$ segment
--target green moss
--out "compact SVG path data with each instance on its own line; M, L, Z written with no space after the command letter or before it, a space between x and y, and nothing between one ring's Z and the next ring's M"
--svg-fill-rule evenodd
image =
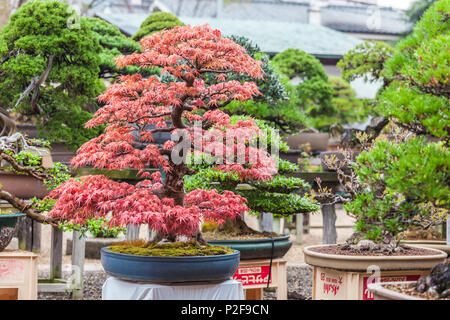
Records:
M113 246L108 247L108 250L114 252L118 253L145 256L159 256L170 257L193 256L205 256L229 254L233 253L233 250L229 248L221 246L204 245L194 241L184 242L179 242L160 244L156 242L146 242L142 240L128 242L126 241Z

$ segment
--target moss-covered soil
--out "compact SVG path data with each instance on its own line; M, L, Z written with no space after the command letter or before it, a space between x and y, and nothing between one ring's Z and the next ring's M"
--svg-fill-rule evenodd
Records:
M148 242L144 240L137 240L133 241L125 241L109 247L107 250L118 253L145 256L181 257L182 256L205 256L231 254L235 251L227 247L219 246L213 246L208 244L204 245L194 241L178 242L159 244L156 242Z

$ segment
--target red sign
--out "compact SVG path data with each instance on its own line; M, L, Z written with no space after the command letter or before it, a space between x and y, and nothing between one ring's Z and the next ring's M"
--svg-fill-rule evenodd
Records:
M401 275L397 276L391 275L393 276L381 276L380 278L380 282L390 282L409 281L417 281L420 277L420 275ZM373 293L368 290L367 285L367 284L369 277L364 277L363 280L363 300L374 300Z
M333 276L325 274L326 273L321 273L320 275L320 279L323 283L323 293L327 295L332 293L334 297L338 294L339 290L343 284L343 276L337 275L333 277Z
M233 277L234 280L241 282L243 286L267 284L269 279L270 270L270 266L266 265L267 266L245 266L239 267ZM271 278L269 283L273 283Z

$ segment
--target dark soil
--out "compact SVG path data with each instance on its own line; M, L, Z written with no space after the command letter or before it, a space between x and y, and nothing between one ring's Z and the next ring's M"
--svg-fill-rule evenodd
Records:
M407 246L401 246L402 250L396 252L386 253L376 252L368 250L344 249L342 245L331 245L333 246L328 246L313 248L309 249L312 251L321 253L338 255L361 256L387 256L385 255L394 256L415 256L434 255L438 255L438 252L427 249L413 247Z
M416 297L429 300L450 300L449 298L436 298L431 295L427 292L421 293L416 290L416 283L412 283L410 284L399 284L385 285L384 287L387 289L392 290L399 293Z

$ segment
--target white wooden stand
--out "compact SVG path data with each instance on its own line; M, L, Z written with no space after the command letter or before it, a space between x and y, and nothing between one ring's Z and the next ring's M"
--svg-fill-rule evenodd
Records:
M18 250L7 250L0 252L0 300L37 300L37 255L30 252Z

